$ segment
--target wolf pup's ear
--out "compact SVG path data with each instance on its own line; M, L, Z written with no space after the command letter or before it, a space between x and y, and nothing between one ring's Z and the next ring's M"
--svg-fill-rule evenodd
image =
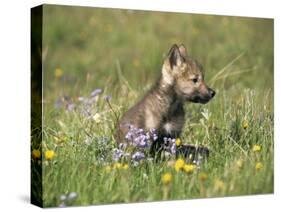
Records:
M181 53L179 48L175 43L171 48L168 55L170 66L172 70L174 66L179 66L184 62L184 58L181 55Z
M186 58L188 53L187 52L187 51L184 45L182 43L179 47L179 50L182 57Z

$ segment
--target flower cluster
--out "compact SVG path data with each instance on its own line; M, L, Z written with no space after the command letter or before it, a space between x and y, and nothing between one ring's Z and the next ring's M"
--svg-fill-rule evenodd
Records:
M118 161L122 158L126 158L127 159L130 155L130 154L125 152L122 148L122 145L119 145L119 148L117 148L113 149L113 159L114 161Z
M114 149L113 160L116 161L121 160L119 159L124 158L128 160L132 160L132 162L136 165L142 160L145 158L153 142L157 140L158 138L157 134L155 129L152 129L147 132L142 129L137 128L132 125L128 125L128 131L126 135L125 136L126 141L127 139L127 143L121 143L119 144L119 148ZM133 151L128 152L128 150L127 146L132 147Z
M98 88L91 92L90 97L81 97L83 96L78 97L78 100L80 104L80 108L79 106L80 112L81 114L88 118L92 118L96 121L97 120L99 120L99 114L93 111L93 107L94 103L98 101L100 93L101 95L103 91L103 90L99 88Z
M119 148L114 149L114 153L113 158L114 161L118 161L122 158L123 158L131 160L136 166L141 160L145 159L148 154L148 153L153 142L154 142L159 138L155 129L152 129L148 131L138 128L130 124L128 124L128 131L126 135L125 134L125 138L127 142L119 144ZM181 145L181 143L180 139L176 139L172 138L164 137L160 149L166 154L171 155L175 155L176 153L176 147ZM130 153L128 153L127 149L130 149ZM127 148L127 146L129 147L131 148Z
M106 173L109 173L114 170L128 170L129 166L127 163L122 164L122 163L117 162L111 165L106 165L104 169Z
M129 168L128 164L123 164L116 162L118 163L113 164L113 165L112 169L115 170L127 170Z
M126 135L125 137L127 141L135 147L140 148L147 148L151 146L152 141L153 141L157 140L158 136L157 138L156 130L154 129L152 129L148 132L146 132L142 129L137 128L132 125L128 125L129 130Z
M184 160L180 158L181 159L178 159L175 163L174 167L177 173L178 172L181 170L182 170L186 173L189 174L193 172L196 168L196 165L192 164L189 164L185 163L185 161Z
M55 101L54 106L56 108L64 108L68 111L72 111L76 108L76 104L73 101L69 96L64 96L60 97Z
M100 120L101 117L99 113L95 110L94 105L98 100L103 91L101 88L97 88L90 93L89 97L80 96L76 99L74 99L68 96L64 96L60 97L55 101L54 106L56 108L63 108L68 111L73 111L75 110L87 118L93 119L96 123L100 123L101 119ZM104 100L106 101L110 101L112 97L110 96L104 96Z
M196 168L196 166L192 164L186 164L183 166L183 170L188 174L192 173Z

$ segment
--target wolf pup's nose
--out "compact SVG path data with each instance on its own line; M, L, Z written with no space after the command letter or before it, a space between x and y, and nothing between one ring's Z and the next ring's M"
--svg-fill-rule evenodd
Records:
M212 98L215 96L216 92L213 90L209 88L209 93Z

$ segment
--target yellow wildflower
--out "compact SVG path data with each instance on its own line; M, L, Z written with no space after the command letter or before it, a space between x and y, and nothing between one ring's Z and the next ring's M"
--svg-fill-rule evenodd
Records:
M118 162L113 165L113 169L121 169L122 168L122 164Z
M166 174L162 175L162 183L166 185L170 183L172 179L172 177L171 173L164 173Z
M55 155L55 152L52 150L47 150L45 153L45 158L48 160L52 160Z
M215 181L215 190L220 190L220 191L224 190L225 186L224 182L222 180L218 179L216 180Z
M180 139L181 138L177 138L175 142L176 146L180 146L182 143Z
M32 155L34 159L40 159L41 155L41 154L40 150L36 149L35 149L33 150L32 151Z
M263 164L261 162L257 162L259 163L256 163L255 169L258 170L262 169L263 168Z
M114 169L121 170L121 169L126 170L129 168L128 164L124 164L117 162L115 163L114 163L112 168ZM105 169L108 169L110 171L112 169L109 169L111 167Z
M204 172L200 172L202 173L199 173L198 177L200 181L206 181L208 177L208 175Z
M249 124L247 120L244 120L242 123L242 125L243 129L247 129L249 126Z
M182 159L178 159L176 162L174 168L175 166L175 169L177 172L184 167L185 163L186 162Z
M56 68L54 74L56 78L60 78L63 74L63 73L62 69L58 68Z
M183 170L188 174L191 173L195 170L196 166L192 164L186 164L183 166Z
M260 152L261 150L261 146L259 145L254 145L253 148L253 152Z
M129 168L128 164L124 164L122 168L125 170L127 170Z

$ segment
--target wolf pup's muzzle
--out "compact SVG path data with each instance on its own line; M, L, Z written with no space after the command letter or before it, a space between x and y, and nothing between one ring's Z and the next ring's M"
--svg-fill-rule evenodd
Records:
M208 93L210 98L209 99L209 100L213 98L214 97L216 93L213 89L209 88L208 89Z

